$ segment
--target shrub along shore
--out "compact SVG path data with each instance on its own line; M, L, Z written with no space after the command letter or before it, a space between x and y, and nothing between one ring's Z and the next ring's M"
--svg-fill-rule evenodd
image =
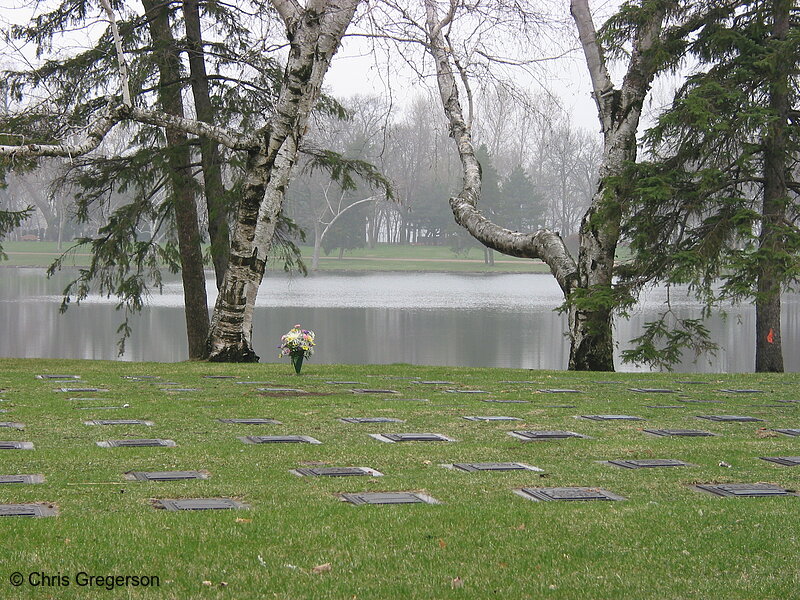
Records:
M0 359L1 440L32 443L33 450L3 449L1 475L44 475L44 484L1 483L0 503L53 506L56 517L0 519L5 548L0 563L4 598L85 598L86 576L123 576L119 580L94 579L93 587L123 587L130 598L616 598L788 598L796 595L800 498L786 492L760 497L714 495L691 487L698 484L768 483L783 491L800 488L800 469L758 458L799 456L800 438L776 431L800 428L799 376L584 373L397 365L316 365L311 360L296 377L289 363L249 365ZM355 505L341 500L341 493L408 492L439 504ZM581 487L591 497L603 489L625 500L532 501L543 488ZM198 471L208 478L165 481L131 480L128 472ZM233 508L225 510L164 510L188 499L225 499ZM371 434L434 433L456 441L382 442ZM509 431L569 431L584 436L526 442ZM521 463L539 470L462 470L441 464ZM173 440L175 447L100 447L98 441ZM308 436L322 443L243 443L248 436ZM383 475L327 476L325 468L365 467ZM658 436L644 430L703 430L713 436ZM681 460L685 466L624 468L655 459ZM716 414L760 419L730 422L697 418ZM299 477L290 470L322 468L321 475ZM270 419L264 423L223 422L219 419ZM18 571L24 583L15 588L6 579ZM386 422L344 422L360 418L399 419ZM60 577L57 584L43 584L41 574ZM509 417L516 420L471 420L464 417Z

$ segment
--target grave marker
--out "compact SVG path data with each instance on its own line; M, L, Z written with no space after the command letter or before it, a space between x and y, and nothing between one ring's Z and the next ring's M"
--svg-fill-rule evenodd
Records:
M352 392L356 394L398 394L399 392L395 390L387 389L373 389L357 388L355 389L351 389Z
M35 504L0 504L0 517L9 516L34 517L33 518L54 516L57 515L57 506L53 504L33 503Z
M450 468L467 472L492 471L507 471L524 470L529 471L542 472L543 470L537 467L523 463L515 462L481 462L477 463L455 463L451 465L442 465L443 467Z
M786 489L778 485L763 483L727 483L725 484L701 484L690 486L698 490L725 497L763 497L797 495L794 491Z
M430 433L387 433L383 434L370 434L370 436L379 441L388 443L407 442L411 441L418 442L455 442L456 440L442 434Z
M544 393L561 394L584 393L580 390L575 389L559 388L551 388L549 389L541 389L537 391Z
M762 422L765 420L752 417L748 416L726 415L698 415L697 418L718 422Z
M166 439L127 439L123 440L108 440L95 442L100 447L106 448L119 447L176 447L177 445L174 440Z
M130 471L125 473L125 479L137 481L153 481L157 482L205 479L209 478L209 473L205 471L168 471L152 472Z
M650 388L629 388L629 390L638 393L677 393L677 391L672 389Z
M780 433L784 435L797 437L800 436L800 429L773 429L774 432Z
M363 492L359 493L345 493L340 495L341 500L357 505L374 504L405 504L416 503L439 504L439 501L426 494L415 492Z
M758 457L762 460L775 463L784 466L800 466L800 456L793 456L791 457Z
M81 375L67 375L45 374L37 375L36 374L36 378L42 380L77 380L81 379Z
M238 437L241 441L247 444L285 443L300 443L321 444L322 442L310 436L298 435L279 435L277 436L246 436Z
M517 430L507 432L508 435L524 441L538 441L560 439L575 438L592 439L588 436L570 431L550 430Z
M32 442L22 441L0 441L0 450L34 450L34 445Z
M299 476L310 476L314 477L318 476L327 477L369 476L378 477L383 476L383 474L373 469L365 467L314 467L312 468L305 467L295 469L288 471L292 474Z
M155 502L154 506L168 511L191 510L220 510L243 509L250 508L247 504L228 498L197 498L195 499L162 499Z
M530 401L520 400L511 400L489 399L485 399L481 401L483 402L492 403L506 403L511 404L530 403Z
M626 498L603 489L587 487L555 487L553 488L522 488L515 490L515 493L525 498L536 501L620 501Z
M716 434L706 431L698 430L676 429L644 429L643 432L656 436L663 437L675 436L680 437L705 437L716 436Z
M689 466L689 463L674 459L618 459L606 461L608 464L629 469L652 468L670 467Z
M22 475L0 475L0 484L37 484L44 483L45 479L44 475L38 474L26 474Z

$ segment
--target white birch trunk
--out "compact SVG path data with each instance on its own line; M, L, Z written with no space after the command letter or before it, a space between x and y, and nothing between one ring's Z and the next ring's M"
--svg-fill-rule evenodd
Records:
M513 232L489 221L478 208L481 191L481 171L473 149L470 129L463 115L447 45L441 32L452 18L455 3L451 3L451 12L439 21L434 0L425 0L427 12L428 51L434 59L442 104L462 163L464 176L462 191L449 201L456 221L487 247L512 256L541 259L549 266L564 294L569 306L570 349L569 368L575 370L613 370L612 310L611 289L615 253L619 234L621 211L620 202L613 190L607 190L603 178L620 173L626 160L635 160L637 130L642 104L655 72L651 65L646 65L642 53L656 40L664 15L662 11L653 13L649 22L640 29L621 91L615 90L607 72L601 49L597 42L587 0L572 0L571 8L583 46L592 80L604 137L605 149L599 187L583 220L578 261L574 260L558 234L545 229L530 233ZM598 292L604 293L599 297L585 299Z
M294 0L273 0L273 4L285 22L290 43L290 53L274 115L262 135L262 142L258 148L250 151L245 189L238 208L237 220L232 240L230 260L214 311L209 342L210 360L242 362L258 361L251 342L255 298L263 276L277 219L297 156L299 143L305 131L309 115L319 96L324 76L358 5L360 0L310 0L304 10Z

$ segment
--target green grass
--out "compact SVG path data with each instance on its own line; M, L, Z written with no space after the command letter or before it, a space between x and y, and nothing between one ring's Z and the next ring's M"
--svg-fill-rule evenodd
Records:
M691 375L709 385L684 384L685 375L604 374L410 366L305 365L302 377L292 375L288 364L249 365L179 364L1 359L0 374L2 420L25 422L26 431L0 430L0 439L33 441L34 451L3 451L0 474L43 473L48 480L42 485L2 485L2 503L55 502L61 513L52 519L1 519L0 594L2 598L85 598L88 594L73 581L76 573L159 576L160 588L124 588L114 598L177 598L381 599L390 598L633 598L797 598L800 498L721 498L691 490L689 484L701 482L770 482L798 489L800 469L776 466L756 457L800 455L800 441L761 428L800 428L800 403L770 407L753 406L798 398L800 379L797 375ZM627 497L625 502L530 502L511 493L515 487L599 486ZM337 492L423 490L442 502L438 505L354 506L338 501ZM152 498L233 497L250 504L250 511L164 512L151 507ZM287 471L309 462L374 468L386 474L380 478L298 478ZM544 469L545 473L461 473L438 466L459 461L523 461ZM122 476L127 470L210 470L209 480L165 483L127 482ZM599 463L612 458L679 458L697 466L666 469L625 470ZM443 432L459 442L386 444L371 439L368 432ZM12 588L7 579L13 571L66 575L69 588ZM524 443L505 434L511 429L569 429L594 438ZM308 434L322 441L321 445L244 445L236 436L257 434ZM71 394L52 391L61 384L34 378L41 373L80 374L80 385L108 386L109 392ZM159 436L177 441L177 448L98 448L96 440ZM384 401L387 395L357 395L327 380L361 381L364 387L394 388L403 397L429 398L429 402ZM711 438L654 438L642 434L642 427L706 429L721 434ZM261 395L242 380L265 381L327 395L273 397ZM721 404L680 403L677 394L637 395L629 387L669 387L681 389L689 399L722 400ZM764 418L766 423L716 423L695 419L699 414L740 414ZM85 426L84 419L150 418L155 426ZM161 383L123 379L127 375L155 375L201 392L163 392ZM574 418L579 414L633 414L648 421L597 423ZM228 417L269 417L284 422L279 426L227 425L215 420ZM407 423L349 425L337 420L346 416L396 416ZM473 423L460 418L467 415L520 416L521 422ZM388 376L453 380L454 386L427 386ZM729 395L719 389L756 387L770 393ZM487 397L531 400L528 404L481 403ZM446 388L487 389L487 395L445 393ZM543 394L541 388L583 389L583 394ZM124 405L129 408L80 411L78 407ZM234 375L233 381L202 378L208 374ZM328 563L331 571L315 574L313 567ZM647 408L662 404L682 406L674 409ZM98 397L91 400L69 400L69 396Z

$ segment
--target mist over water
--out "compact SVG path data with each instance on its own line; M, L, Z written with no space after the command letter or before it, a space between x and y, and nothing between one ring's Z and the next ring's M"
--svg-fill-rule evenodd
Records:
M566 369L567 359L566 318L554 311L562 302L560 290L551 275L511 274L364 273L350 274L315 273L308 277L279 274L268 274L260 290L255 311L254 346L262 362L277 362L279 337L297 322L317 333L318 346L311 363L385 364L390 363L554 369ZM167 281L162 294L152 294L144 311L133 319L134 332L122 357L117 357L117 328L123 316L115 310L117 300L94 295L59 315L60 294L71 276L65 271L48 280L42 269L0 269L0 357L44 357L173 362L187 359L181 285L177 278ZM690 372L745 372L754 370L754 311L751 305L731 307L727 318L715 317L709 323L713 338L722 347L716 356L703 356L694 364L692 355L676 370ZM622 341L638 336L645 322L654 318L666 301L666 290L658 287L645 293L630 319L616 323L617 353L628 345ZM799 371L797 295L784 296L783 343L787 371ZM699 304L672 289L670 297L674 312L681 317L699 316ZM217 292L211 278L207 283L212 306ZM641 370L617 360L618 370Z

